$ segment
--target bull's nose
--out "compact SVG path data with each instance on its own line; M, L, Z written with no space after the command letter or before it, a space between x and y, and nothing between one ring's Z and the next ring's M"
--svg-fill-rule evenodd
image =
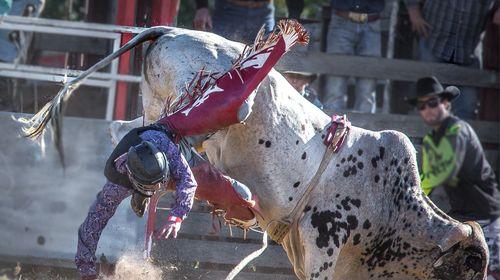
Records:
M447 250L443 252L440 256L434 263L434 273L438 279L485 279L488 262L488 249L481 229L477 223L470 222L466 223L472 228L471 234L465 239L457 243Z
M438 279L483 279L486 275L486 269L488 262L487 258L482 249L477 247L469 248L461 248L460 244L458 244L445 253L434 263L434 273Z
M465 262L465 266L469 269L471 269L477 273L482 271L484 263L484 260L480 257L482 256L478 255L474 254L475 255L470 255L466 257Z
M439 243L438 241L438 245L442 252L444 252L449 251L452 247L468 238L472 235L473 230L472 226L471 226L467 224L458 224L452 228L443 238Z

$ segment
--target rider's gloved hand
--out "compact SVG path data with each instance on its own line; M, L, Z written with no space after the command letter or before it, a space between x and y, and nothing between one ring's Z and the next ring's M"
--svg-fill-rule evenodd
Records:
M167 219L167 220L166 224L162 226L159 230L156 231L155 235L157 239L166 239L170 237L171 236L174 238L176 238L181 226L182 220L181 218L170 215L169 215Z

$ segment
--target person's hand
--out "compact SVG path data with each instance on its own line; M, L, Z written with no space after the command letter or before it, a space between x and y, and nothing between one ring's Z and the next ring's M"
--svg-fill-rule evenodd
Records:
M212 19L208 8L201 8L196 10L196 12L193 23L195 29L197 30L206 31L210 31L212 28Z
M493 23L499 26L500 26L500 8L497 8L496 12L494 14L493 19Z
M410 7L408 10L409 15L412 26L413 31L416 31L420 36L424 37L424 38L428 36L431 28L432 28L430 24L422 17L420 10L418 7Z
M167 223L161 227L158 231L156 231L155 235L157 239L167 239L171 236L174 238L176 238L181 226L182 220L181 218L173 216L169 216L167 219Z

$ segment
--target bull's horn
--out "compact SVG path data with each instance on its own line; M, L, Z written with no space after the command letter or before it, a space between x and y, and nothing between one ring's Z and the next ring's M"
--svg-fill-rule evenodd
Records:
M439 258L438 259L433 265L434 268L436 268L440 266L444 263L444 258L449 254L446 254L444 255Z
M442 252L446 252L448 250L456 244L471 236L473 230L471 226L467 224L465 224L461 223L451 229L437 245L438 245Z

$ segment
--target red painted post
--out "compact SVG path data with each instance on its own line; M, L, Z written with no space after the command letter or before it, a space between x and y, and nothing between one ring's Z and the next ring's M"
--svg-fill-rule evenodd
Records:
M166 25L174 25L174 21L179 7L179 0L153 0L151 5L151 12L150 21L148 22L148 26ZM147 259L151 258L152 242L156 218L157 210L157 206L158 202L162 196L167 193L164 191L155 193L151 198L150 203L148 207L147 219L145 233L145 252L144 257Z
M118 7L116 24L120 25L131 26L135 26L136 10L136 0L118 0ZM115 99L114 112L114 119L124 120L126 118L127 106L127 91L128 87L127 83L123 82L117 82L117 86ZM120 57L119 68L118 70L119 74L130 74L130 52L127 52ZM121 45L123 45L132 39L133 35L129 34L122 34Z
M153 0L152 5L151 26L162 25L166 25L170 26L174 25L174 21L178 11L180 2L179 0Z
M161 197L167 193L166 191L158 191L150 198L150 202L148 206L147 215L147 219L145 233L145 249L143 257L147 259L151 258L151 253L153 242L155 225L157 210L157 205Z

